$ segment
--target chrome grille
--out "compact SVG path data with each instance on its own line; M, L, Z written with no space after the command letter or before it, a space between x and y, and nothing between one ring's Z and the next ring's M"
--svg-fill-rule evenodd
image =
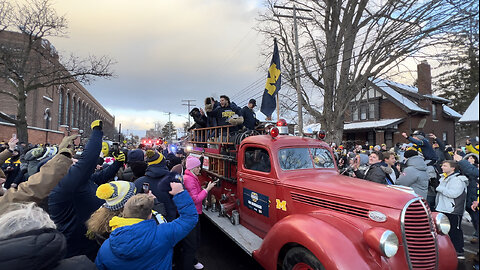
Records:
M363 208L357 207L350 205L336 202L306 195L292 192L291 194L293 202L298 202L302 203L335 211L364 218L368 218L368 210Z
M415 199L408 202L402 212L402 233L405 250L410 269L436 269L438 264L437 257L438 252L436 242L436 234L434 225L431 219L430 211L426 203L419 199Z

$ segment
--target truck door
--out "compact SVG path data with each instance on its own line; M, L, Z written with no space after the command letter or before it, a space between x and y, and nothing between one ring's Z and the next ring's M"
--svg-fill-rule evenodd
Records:
M245 151L240 153L239 168L237 185L240 202L239 210L241 223L263 238L275 222L276 216L274 209L274 205L276 192L275 183L276 178L271 163L271 155L266 148L258 146L247 146L241 148Z

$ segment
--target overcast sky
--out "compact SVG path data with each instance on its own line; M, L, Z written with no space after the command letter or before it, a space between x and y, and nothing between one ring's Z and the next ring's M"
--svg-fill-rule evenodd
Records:
M113 67L116 77L109 80L99 78L91 84L85 86L94 97L116 117L116 124L122 123L122 131L141 130L152 128L154 120L164 123L169 120L165 112L171 112L172 121L178 126L186 120L187 107L182 105L182 99L196 99L195 105L203 107L204 97L211 95L217 97L222 94L234 96L261 77L266 77L267 66L258 68L265 62L260 55L260 49L263 37L252 29L256 23L256 18L261 8L261 0L121 0L59 0L54 4L58 14L65 14L69 23L68 38L49 38L59 52L67 55L71 53L83 57L93 54L98 56L107 55L117 62ZM250 97L239 97L237 104Z

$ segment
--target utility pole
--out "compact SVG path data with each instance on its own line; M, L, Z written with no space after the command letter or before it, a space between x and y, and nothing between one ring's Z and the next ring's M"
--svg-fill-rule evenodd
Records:
M300 135L303 135L303 121L302 106L303 108L302 99L303 101L302 94L300 85L300 71L299 50L298 45L299 43L298 38L297 19L312 20L312 18L306 17L297 16L297 11L311 12L312 10L308 9L298 8L294 5L291 7L280 6L274 5L275 8L293 10L293 16L288 15L274 14L275 17L293 18L294 24L295 48L295 66L296 88L297 95L298 119L298 123L299 131Z
M184 99L186 100L182 100L182 102L187 102L186 104L184 103L181 104L184 105L188 107L187 116L188 114L188 124L189 128L191 126L190 117L189 112L190 114L190 107L196 106L195 104L191 104L191 102L197 101L193 99Z
M169 120L167 124L168 124L168 134L167 139L170 139L171 142L171 135L172 131L171 130L171 126L172 126L170 118L171 116L171 112L167 112L169 113L165 113L168 114L168 118Z

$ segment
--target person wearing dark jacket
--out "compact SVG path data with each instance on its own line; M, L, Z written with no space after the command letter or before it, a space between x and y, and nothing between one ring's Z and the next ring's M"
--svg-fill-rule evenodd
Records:
M254 130L256 125L258 124L258 120L256 118L255 111L254 113L253 109L256 105L256 100L254 99L250 99L249 103L241 110L241 115L243 116L244 120L243 125L249 130Z
M468 178L467 193L465 210L470 214L477 238L478 238L479 220L479 216L471 207L473 201L477 200L477 187L479 175L478 158L472 154L467 155L462 159L460 155L455 154L453 158L457 161L457 164L462 175L466 176ZM473 162L473 164L469 161L469 157L472 156L477 163Z
M194 124L190 127L189 127L188 131L193 130L191 129L203 128L207 127L207 117L202 109L196 108L195 106L189 113L189 115L193 118L194 122Z
M434 164L437 160L438 159L434 150L432 146L427 138L425 138L425 134L422 132L416 131L411 135L413 136L409 136L405 133L401 133L406 139L415 144L420 148L425 160L429 160L430 162L429 166L430 165Z
M166 219L169 222L173 221L177 216L177 209L173 201L173 196L169 192L171 191L170 182L182 182L182 177L177 173L169 171L166 165L166 160L162 154L152 150L147 150L146 155L146 159L148 166L145 175L134 182L138 193L143 190L143 184L148 184L149 189L157 199L159 203L163 205L164 213L160 212Z
M370 181L382 184L387 184L386 178L388 174L392 173L392 169L388 167L381 166L381 161L383 160L383 156L381 152L373 151L369 156L369 165L364 173L358 170L359 165L358 161L354 166L354 172L357 178L359 178Z
M67 174L52 191L49 196L48 203L49 214L57 226L58 230L64 234L67 240L67 258L78 255L86 255L93 261L95 257L98 249L97 243L86 238L87 229L85 223L89 218L104 202L95 196L98 186L115 176L118 170L122 166L125 156L122 152L113 164L98 172L94 173L102 146L102 139L103 133L101 120L96 120L91 124L92 132L90 138L81 156L75 164L71 166Z
M17 270L29 269L48 270L63 270L96 269L95 265L85 256L80 256L64 259L66 251L66 241L64 236L57 230L55 225L44 210L32 203L7 203L2 206L0 214L0 269Z
M207 116L215 117L217 122L217 126L233 125L233 127L230 127L230 133L235 133L238 129L238 125L241 125L243 122L243 117L241 117L241 110L235 103L231 103L228 96L222 95L220 98L220 106L215 108L211 111L207 111ZM236 114L238 117L234 117ZM222 132L226 132L226 128L225 130Z
M416 194L427 200L427 196L429 181L429 177L427 173L427 167L425 161L422 157L418 155L417 151L411 150L405 151L406 165L407 167L405 168L398 179L395 184L410 187L414 190Z
M213 127L217 126L217 121L215 116L209 114L208 112L210 112L218 107L220 107L220 103L217 101L215 101L213 97L207 97L205 100L205 112L207 112L207 127Z
M13 151L12 156L8 159L5 162L1 167L0 170L3 170L6 176L6 180L4 184L4 189L9 189L11 185L17 177L20 172L20 155L18 151ZM14 185L15 188L18 185Z
M432 146L434 150L437 157L437 164L439 164L445 160L452 160L452 158L448 153L446 150L445 143L437 137L432 133L430 133L429 136L431 138L435 141L434 142ZM438 169L440 169L440 166L442 165L438 165Z

